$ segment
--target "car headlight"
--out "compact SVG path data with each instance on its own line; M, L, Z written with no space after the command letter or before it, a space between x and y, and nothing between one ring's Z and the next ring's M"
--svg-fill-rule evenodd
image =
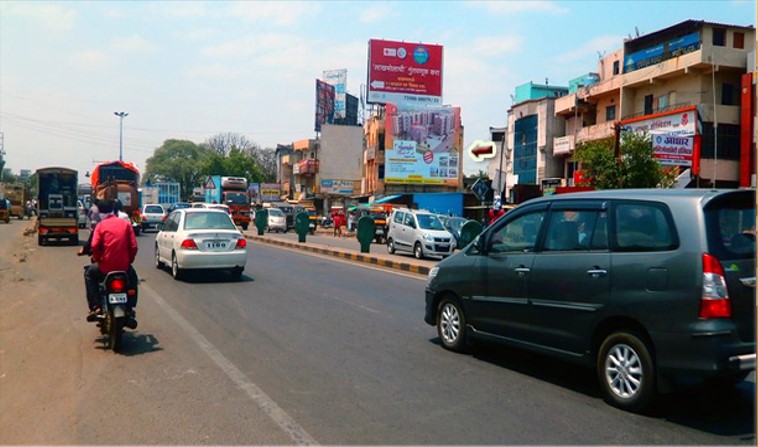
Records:
M433 279L437 276L439 271L439 267L434 267L428 272L427 285L429 285Z
M428 233L423 233L422 235L423 239L424 239L429 242L433 242L434 240L434 236Z

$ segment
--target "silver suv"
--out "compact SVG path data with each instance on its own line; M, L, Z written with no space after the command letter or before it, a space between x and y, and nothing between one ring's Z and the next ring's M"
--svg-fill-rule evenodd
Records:
M396 250L411 251L417 259L422 259L428 256L440 256L444 258L452 254L455 247L455 239L446 229L436 214L425 211L406 209L394 209L389 219L387 239L387 246L389 254L394 254Z

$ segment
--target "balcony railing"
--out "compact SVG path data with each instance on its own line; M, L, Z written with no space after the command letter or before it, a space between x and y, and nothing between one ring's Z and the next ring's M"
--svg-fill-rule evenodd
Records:
M300 161L293 166L293 173L297 175L313 175L318 172L319 164L319 159L305 159Z

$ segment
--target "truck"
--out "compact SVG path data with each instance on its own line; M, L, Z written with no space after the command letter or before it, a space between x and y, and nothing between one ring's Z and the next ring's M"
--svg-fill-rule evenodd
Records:
M37 212L38 220L37 225L38 245L43 246L51 239L60 240L66 239L72 245L78 245L78 233L77 178L78 174L76 170L63 167L49 167L38 169L35 173L37 180Z
M206 203L216 203L229 205L233 220L236 225L241 226L243 230L247 230L251 221L251 198L248 189L248 182L246 178L229 176L210 175L204 185Z
M140 180L140 171L131 163L120 161L99 163L93 170L90 177L93 199L107 200L118 199L122 206L122 211L129 215L137 234L141 226L141 196L138 188Z
M29 189L27 185L22 183L12 183L10 184L5 184L3 188L5 197L11 202L10 211L9 213L11 217L15 217L22 220L25 216L29 218L29 211L26 206L29 199Z

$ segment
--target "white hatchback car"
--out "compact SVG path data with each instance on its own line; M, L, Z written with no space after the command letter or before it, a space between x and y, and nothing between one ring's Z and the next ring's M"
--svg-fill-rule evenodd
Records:
M246 239L237 228L229 215L223 211L204 208L186 208L173 211L166 219L156 238L155 249L155 267L161 269L166 264L170 265L173 279L181 279L188 270L220 269L229 270L235 279L240 279L245 267L247 256Z
M397 250L409 251L418 259L422 259L428 256L439 256L444 258L452 254L456 244L453 235L446 230L438 216L427 211L406 209L394 209L389 221L389 229L387 237L387 249L391 255Z
M286 217L284 213L281 209L277 208L268 208L268 219L267 224L269 232L273 231L278 232L287 232L287 228Z

